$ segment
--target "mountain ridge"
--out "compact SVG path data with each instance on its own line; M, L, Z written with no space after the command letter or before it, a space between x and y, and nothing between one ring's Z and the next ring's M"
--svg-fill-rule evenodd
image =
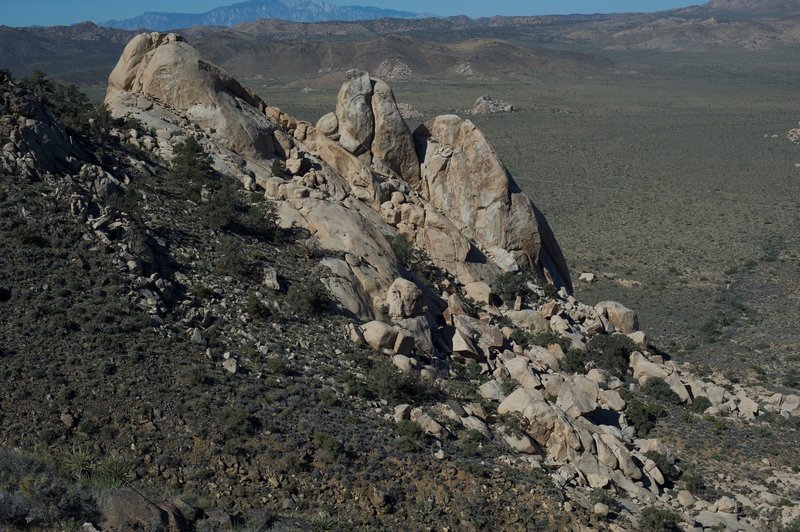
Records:
M222 6L200 14L156 12L148 12L133 18L121 20L112 20L101 23L102 26L130 30L143 28L159 31L204 26L218 26L229 27L262 19L278 19L296 22L314 22L332 20L359 20L389 17L400 18L416 18L417 14L411 12L365 6L337 6L324 0L252 0L226 6Z

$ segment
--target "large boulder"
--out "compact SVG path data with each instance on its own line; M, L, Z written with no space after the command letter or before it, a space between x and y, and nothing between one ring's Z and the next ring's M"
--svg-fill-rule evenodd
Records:
M630 334L638 331L639 326L637 313L618 302L612 301L604 301L599 303L595 307L595 311L598 316L605 317L616 330L625 334Z
M228 147L240 154L258 158L267 158L275 152L273 132L276 128L263 113L266 107L263 101L223 70L203 59L198 51L175 34L144 33L134 37L127 46L109 78L109 86L105 101L114 117L120 117L132 112L136 114L139 98L143 97L173 110L181 111L192 121L207 131L213 131L215 136Z
M341 87L337 97L336 110L336 115L338 122L339 143L347 150L356 156L370 152L375 132L375 123L371 105L373 91L371 79L367 72L356 70L351 70L346 73L346 81Z
M569 272L558 244L544 217L518 187L485 137L472 122L453 115L445 115L434 118L421 126L413 133L422 172L419 188L423 195L446 216L469 238L477 242L483 249L502 248L512 256L519 267L535 271L558 287L572 288Z
M371 148L373 156L373 164L377 167L383 164L413 186L419 182L420 174L420 167L411 133L399 110L393 93L389 85L380 80L373 80L372 111L375 119L374 138Z

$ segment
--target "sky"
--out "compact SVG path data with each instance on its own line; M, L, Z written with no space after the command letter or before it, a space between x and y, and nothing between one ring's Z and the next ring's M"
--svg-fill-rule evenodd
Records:
M706 0L579 0L438 0L434 3L429 0L330 0L336 5L366 5L446 16L463 14L472 17L499 15L526 15L655 11L702 3ZM130 18L147 11L161 11L199 13L219 6L233 4L241 0L140 0L133 2L121 2L113 0L0 0L0 25L13 26L52 25L70 24L87 20L98 22L114 19Z

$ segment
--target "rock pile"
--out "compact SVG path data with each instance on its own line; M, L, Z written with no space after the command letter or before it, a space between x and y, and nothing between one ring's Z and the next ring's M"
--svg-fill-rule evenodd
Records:
M86 154L76 144L67 132L63 122L51 113L40 103L13 83L4 73L0 72L0 168L6 175L18 175L30 178L39 178L45 175L74 172L81 168L80 159L86 159Z
M412 78L414 74L413 70L406 62L396 58L384 59L376 68L374 72L378 78L394 81L406 80Z
M487 94L479 97L471 109L467 111L468 114L477 115L493 114L503 112L511 112L515 111L514 106L498 99L493 98Z

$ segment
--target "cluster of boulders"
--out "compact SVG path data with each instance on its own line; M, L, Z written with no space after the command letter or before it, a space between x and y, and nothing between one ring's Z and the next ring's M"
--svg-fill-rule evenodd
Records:
M481 115L515 111L514 106L499 99L494 98L487 94L488 95L483 95L478 98L472 108L467 111L467 114L477 115Z
M279 199L278 210L284 224L300 226L310 231L323 248L344 253L347 259L327 261L332 274L324 280L345 309L364 319L380 316L387 288L403 274L385 236L403 233L428 254L434 265L454 274L461 283L489 280L502 270L531 269L555 285L572 289L561 251L543 216L518 188L484 137L470 122L453 116L436 117L412 134L402 118L390 87L364 72L350 71L337 99L336 112L325 116L315 125L300 121L265 103L219 69L204 62L196 51L174 34L142 34L129 44L111 76L106 100L114 116L133 116L156 130L168 130L173 135L185 134L186 120L200 129L221 170L238 176L248 188L263 190L270 199ZM284 164L286 173L276 172L275 160ZM471 190L483 190L477 197Z
M413 77L414 73L412 68L404 61L398 58L386 58L375 69L375 75L382 79L393 80L391 81L407 80Z
M401 102L398 102L397 106L403 119L419 118L424 116L422 112L417 109L410 104Z
M80 162L86 155L68 134L62 121L48 110L29 93L20 88L4 73L0 72L0 168L6 175L16 175L29 178L39 178L49 175L77 172L80 168Z

